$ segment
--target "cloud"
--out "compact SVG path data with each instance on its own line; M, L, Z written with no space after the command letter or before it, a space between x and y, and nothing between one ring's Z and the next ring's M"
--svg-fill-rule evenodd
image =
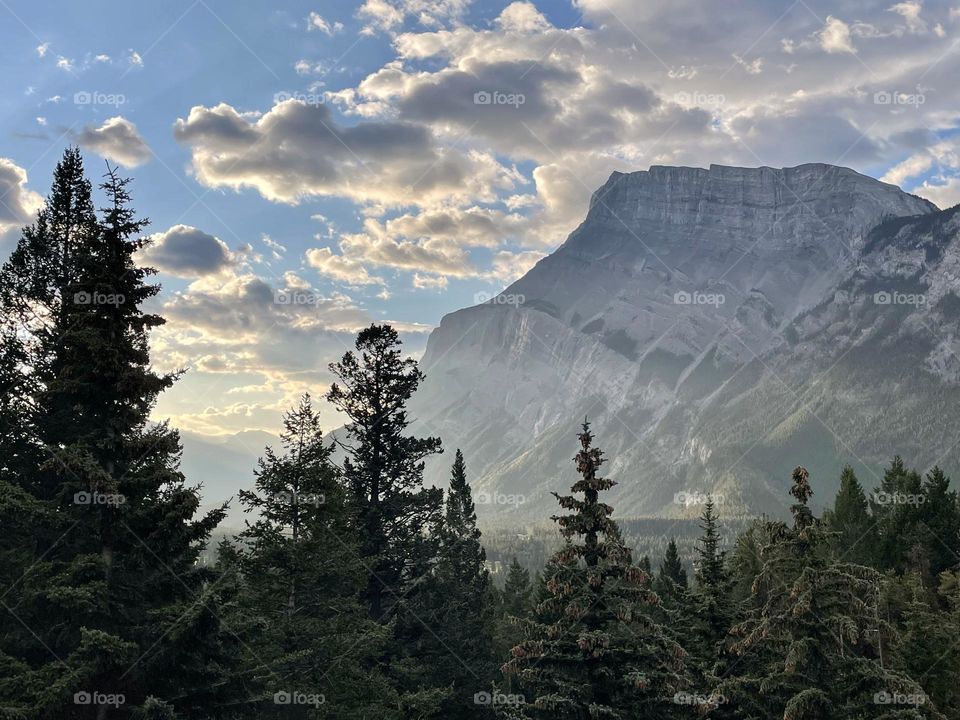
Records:
M100 127L86 126L79 132L73 135L74 141L82 147L89 149L107 159L129 168L141 165L149 161L152 157L151 151L133 123L121 116L115 116L104 121Z
M474 198L495 199L497 189L512 188L516 178L489 154L472 151L466 153L438 146L427 128L413 123L384 121L345 126L335 121L326 105L311 105L292 99L277 103L270 111L255 119L247 118L226 103L210 108L195 106L186 119L178 119L173 130L177 140L191 148L193 169L198 181L209 187L253 188L269 200L294 204L310 196L336 196L389 206Z
M311 11L308 16L307 21L307 27L308 31L319 31L330 36L343 30L343 24L335 21L332 25L317 12Z
M317 270L320 274L349 285L385 285L385 279L370 275L361 262L341 255L336 255L328 247L308 249L305 253L307 264Z
M222 240L191 226L178 224L163 232L149 236L150 243L141 252L140 262L144 265L153 266L166 273L180 277L193 278L220 273L232 267L235 261L228 247Z
M836 17L831 16L827 16L825 25L819 35L819 40L821 48L828 53L848 53L855 54L857 51L852 42L851 30L849 25Z
M900 15L905 19L908 32L915 34L922 34L928 31L927 23L920 16L922 9L922 2L919 0L909 0L907 1L898 3L890 7L889 11Z
M27 188L27 171L8 158L0 158L0 256L6 255L22 227L32 222L36 213L43 206L43 199L41 195Z
M37 55L41 58L45 57L50 47L50 42L44 42L37 46L36 49Z

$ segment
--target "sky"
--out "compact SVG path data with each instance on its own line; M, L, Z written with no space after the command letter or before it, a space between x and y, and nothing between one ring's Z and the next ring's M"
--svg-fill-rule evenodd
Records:
M222 437L246 430L278 431L281 414L304 390L322 396L332 379L326 368L349 348L357 329L388 320L400 330L407 350L418 355L443 315L494 295L557 246L584 217L591 194L614 171L644 170L653 165L791 166L813 161L844 165L923 196L945 209L960 202L960 2L783 0L575 0L571 1L391 0L244 3L222 0L143 0L137 3L0 0L0 36L5 72L0 74L0 256L5 257L47 193L54 164L68 144L82 147L90 176L99 177L108 161L133 178L135 207L152 221L143 262L157 268L162 289L154 308L169 320L151 339L158 369L187 371L155 411L189 433ZM342 422L324 407L327 428Z

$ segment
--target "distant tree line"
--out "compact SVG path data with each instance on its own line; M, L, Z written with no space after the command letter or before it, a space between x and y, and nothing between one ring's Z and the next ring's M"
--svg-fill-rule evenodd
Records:
M424 461L442 450L440 440L410 435L406 405L424 377L390 326L374 324L358 333L354 348L329 367L336 379L324 398L346 417L342 467L322 434L315 402L306 394L285 415L279 443L260 458L254 486L237 498L249 517L243 530L220 541L213 564L198 561L227 506L201 514L198 487L179 473L180 439L175 429L148 421L155 401L178 377L152 370L147 333L165 321L142 307L160 289L134 260L144 223L131 208L127 182L110 170L103 183L107 206L97 211L78 151L70 149L59 163L47 202L0 273L0 718L173 720L258 718L600 720L703 718L750 720L916 719L960 717L960 571L960 502L938 467L921 476L896 457L870 495L848 468L831 509L816 517L809 506L815 487L803 466L789 477L790 521L757 519L735 538L722 538L717 508L706 495L692 570L669 537L661 558L635 557L605 497L615 482L603 476L604 456L584 421L570 480L557 479L559 544L536 573L513 558L500 588L490 580L464 456L455 451L447 490L423 486Z

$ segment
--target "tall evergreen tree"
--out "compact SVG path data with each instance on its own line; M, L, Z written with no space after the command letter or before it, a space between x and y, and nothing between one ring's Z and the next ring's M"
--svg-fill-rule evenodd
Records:
M231 551L228 546L220 564L239 566L244 581L235 625L246 629L245 643L253 650L249 686L252 700L260 699L256 716L269 707L275 694L323 696L317 710L338 718L386 717L397 701L387 692L375 662L385 642L385 628L370 620L360 597L367 578L359 558L359 539L331 458L332 448L324 443L318 416L308 395L304 395L297 406L285 415L281 435L282 455L269 448L260 462L254 490L240 492L240 501L255 518L239 536L241 551L230 564Z
M18 463L19 484L33 496L27 507L43 504L53 524L35 527L35 562L4 602L15 611L18 627L0 637L5 664L16 669L4 686L3 706L36 718L109 717L135 711L150 695L169 700L185 716L207 708L216 696L218 622L206 589L211 575L196 563L204 542L223 515L223 508L196 518L200 498L177 469L181 443L176 432L147 420L159 393L171 385L176 376L155 374L150 366L147 336L163 319L142 312L140 305L159 291L145 280L154 271L136 266L134 255L146 242L136 237L144 226L129 205L127 182L110 171L102 187L109 201L99 220L90 216L92 206L78 153L69 150L58 168L48 205L25 234L3 272L1 298L19 294L29 309L20 328L32 363L21 387L31 388L30 444L40 449L38 461ZM92 708L74 703L76 693L124 695L123 709L101 703ZM206 665L202 685L182 669Z
M839 555L852 562L865 565L872 564L876 550L876 533L875 524L870 514L867 498L851 466L846 466L842 471L839 489L835 501L833 511L825 516L824 520L829 529L836 534L835 543Z
M721 539L718 528L718 520L713 500L709 497L700 518L701 535L695 549L698 557L695 567L695 588L692 595L692 607L694 630L696 641L691 652L697 655L703 671L707 673L715 671L714 665L721 654L722 645L733 620L733 609L731 601L732 581L726 566L726 552L720 548Z
M430 632L421 636L423 648L416 653L425 661L432 683L452 690L440 709L443 718L470 718L475 716L474 695L489 688L497 666L493 655L494 607L494 592L485 564L486 560L462 453L457 449L451 473L450 486L446 496L444 521L440 530L439 556L427 584L427 590L416 610L421 620L429 624Z
M570 513L554 517L566 542L546 568L548 598L539 605L525 629L525 639L514 650L503 671L516 675L523 687L534 695L512 713L517 717L585 720L591 718L671 717L678 709L669 699L685 684L684 652L649 615L659 599L648 587L643 573L631 562L631 553L623 543L610 506L600 501L600 495L616 483L597 474L603 462L602 451L592 446L593 437L586 422L579 436L581 448L574 461L581 477L572 487L572 495L556 496L561 507Z
M688 589L688 580L686 572L680 559L678 549L674 538L670 538L663 561L660 565L654 588L668 604L678 602L685 594Z
M443 499L441 489L423 487L423 459L442 450L438 438L416 438L405 434L409 421L405 405L424 377L415 360L402 357L399 336L390 325L372 325L359 333L355 344L356 352L347 352L338 363L331 364L330 369L339 380L331 386L326 398L348 417L344 476L352 501L356 506L362 533L362 556L369 569L365 598L372 618L380 623L390 619L397 602L419 577L411 576L411 569L423 566L423 557L435 557L437 538L426 538L427 531L440 521Z
M819 720L823 718L943 718L931 703L908 707L884 702L884 697L921 697L924 691L915 680L882 664L878 644L887 630L878 611L881 577L876 571L859 565L837 562L832 556L827 534L808 506L812 492L807 471L800 466L792 472L793 527L774 522L771 532L776 541L762 549L763 568L754 582L757 598L753 615L733 629L734 651L743 656L753 654L753 663L719 685L719 693L733 703L722 711L744 719L781 717L785 720Z
M443 513L443 491L423 486L424 458L441 451L440 439L406 435L409 419L405 405L424 377L414 359L402 357L398 333L388 325L372 325L358 333L355 348L329 367L338 380L331 387L326 398L347 416L346 440L341 443L346 453L343 472L350 504L355 508L361 540L360 555L367 574L362 599L372 621L392 626L393 640L381 659L399 696L398 705L409 718L431 717L450 691L433 683L418 651L433 640L431 628L421 618L422 608L429 605L429 582L438 554ZM448 655L446 661L457 661Z

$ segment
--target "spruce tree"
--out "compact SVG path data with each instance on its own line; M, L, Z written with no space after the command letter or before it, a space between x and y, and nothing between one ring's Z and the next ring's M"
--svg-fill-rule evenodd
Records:
M532 587L529 571L518 562L517 558L513 556L506 576L502 593L502 605L505 616L525 617L530 609Z
M316 699L312 706L319 712L342 718L384 717L396 702L386 690L375 662L385 642L385 629L370 620L360 597L367 578L359 557L359 540L338 474L331 461L332 447L324 443L318 416L308 395L303 396L296 407L285 414L281 435L282 455L269 448L260 460L254 490L239 492L245 511L255 516L239 537L240 552L221 545L221 573L238 567L243 582L234 624L245 629L244 640L252 650L248 684L252 706L276 712L287 708L271 708L275 695Z
M2 277L4 299L19 293L38 314L19 315L31 362L21 387L29 388L32 414L25 423L40 459L18 462L19 485L33 497L26 506L42 505L53 522L34 527L33 564L5 601L20 626L0 638L5 664L15 668L0 700L8 710L39 718L108 717L136 711L151 696L168 701L186 716L207 711L217 692L219 625L207 587L211 573L196 564L204 542L223 515L222 508L197 518L199 496L178 471L179 436L164 424L150 424L149 416L159 393L171 385L176 376L155 374L150 366L147 336L163 319L142 312L141 304L160 290L146 281L152 270L138 267L133 256L146 242L136 237L144 226L129 205L127 182L110 171L102 187L109 201L100 218L90 217L91 200L77 152L69 150L57 170L53 191L35 226L27 228ZM101 703L92 708L74 701L98 694L124 696L123 710ZM203 665L201 684L191 669Z
M398 333L388 325L372 325L358 333L355 348L329 367L338 380L331 387L326 398L347 416L343 477L350 505L355 509L361 541L359 553L367 574L362 599L371 620L391 627L394 635L381 660L399 697L398 705L408 717L430 717L451 691L435 685L419 653L437 639L421 615L430 604L430 580L438 554L443 516L443 491L423 486L424 458L442 451L439 438L417 438L406 433L409 422L405 405L424 377L413 358L403 358ZM444 662L456 662L456 658L447 652Z
M688 580L685 568L683 566L674 538L670 538L664 557L659 569L654 587L663 600L669 604L680 603L688 589Z
M751 617L733 628L733 651L742 657L752 656L749 663L719 685L718 692L732 704L721 709L723 716L754 719L781 717L785 720L819 720L823 718L943 718L932 703L914 705L886 702L886 698L919 697L924 693L918 682L884 664L880 654L882 638L889 630L879 612L882 577L874 569L838 561L833 557L827 533L808 506L812 492L807 471L800 466L792 472L793 526L772 522L770 534L775 541L761 550L762 568L754 583L756 599Z
M876 550L876 535L875 524L870 514L867 498L851 466L846 466L842 471L839 489L835 500L833 512L825 517L825 522L830 530L835 534L835 544L839 555L852 562L865 565L872 564Z
M733 607L731 601L732 582L726 566L726 552L720 548L721 540L717 524L718 519L712 497L706 503L700 519L701 535L695 549L698 557L695 567L695 584L691 605L695 638L691 652L697 655L704 673L717 672L715 665L722 653L722 646L733 619Z
M488 689L497 669L493 653L494 610L495 595L485 564L486 560L462 453L457 449L446 496L444 520L439 531L440 543L438 558L429 578L425 580L426 589L412 608L417 620L428 623L429 633L419 633L420 642L416 654L426 665L430 684L451 689L440 710L443 718L473 718L477 711L473 701L475 694Z
M440 521L443 499L441 489L423 487L423 459L442 450L438 438L418 438L404 434L409 423L406 404L424 377L415 360L402 357L399 336L390 325L372 325L359 333L355 344L356 352L347 352L339 362L330 365L330 370L339 379L330 388L326 398L347 416L344 475L351 501L356 507L362 535L362 558L369 569L365 598L371 618L379 622L388 621L400 599L419 577L410 570L423 566L425 558L435 557L437 538L426 538L426 532Z
M547 595L523 630L524 640L512 650L512 657L504 666L504 673L516 676L524 690L531 692L524 705L511 709L515 717L560 719L670 717L679 710L671 698L685 683L684 652L649 615L658 601L622 540L610 506L600 501L600 495L616 483L597 474L603 462L602 451L592 446L593 437L586 421L579 436L581 448L574 461L581 477L572 487L572 495L556 496L561 507L570 513L554 517L566 542L550 561L545 572Z

